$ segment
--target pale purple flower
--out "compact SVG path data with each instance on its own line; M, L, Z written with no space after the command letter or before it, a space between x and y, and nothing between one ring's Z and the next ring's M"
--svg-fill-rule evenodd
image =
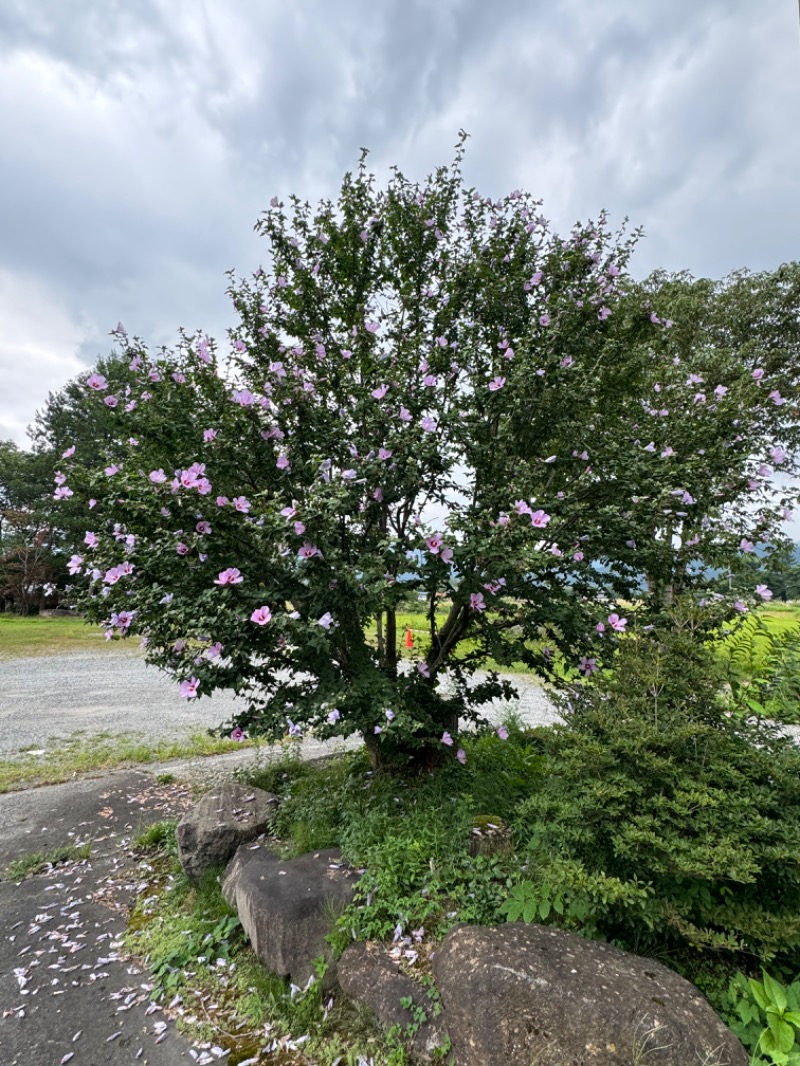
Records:
M125 405L124 409L126 412L130 412L136 409L137 405L137 401L131 400Z
M174 598L174 594L170 593L166 593L159 602L159 604L164 605L168 605L172 602Z
M184 542L179 542L176 547L176 551L178 555L184 556L189 555L190 549Z
M429 416L424 416L420 422L421 428L427 432L434 432L438 427L436 420Z
M290 519L294 517L296 513L296 508L292 506L288 506L279 511L280 515L288 519Z
M454 742L453 739L449 733L445 731L442 736L441 742L447 746L452 746Z
M745 538L742 538L739 545L740 550L746 553L752 552L754 548L753 542Z
M306 527L305 527L304 523L298 520L293 523L294 532L298 536L302 535L305 531Z
M376 322L368 322L364 325L367 331L373 334L377 333L380 327L380 324Z
M715 387L714 393L717 398L720 399L724 397L728 391L728 388L721 384Z
M193 676L191 679L183 681L180 686L180 697L188 699L192 699L197 697L200 684L200 680Z
M68 486L63 485L56 488L53 497L55 500L59 500L71 497L74 493Z
M507 526L510 522L510 517L504 512L500 512L497 520L497 524L501 526Z
M526 514L531 515L532 511L530 505L525 500L521 499L515 502L514 507L517 514L522 515Z
M508 729L505 726L501 725L495 730L499 738L504 741L508 739L509 735Z
M250 512L251 508L250 501L244 496L238 496L233 499L233 505L238 512L246 514Z
M198 345L197 354L203 363L207 365L211 360L211 353L209 345L209 338L205 336Z
M243 576L238 568L227 568L220 572L217 579L213 583L221 586L241 584L243 580Z
M92 373L87 379L85 384L91 389L95 391L100 391L106 388L108 384L107 380L104 376L97 373Z
M333 624L333 618L330 612L325 612L318 620L316 624L329 631Z
M206 659L210 661L219 658L223 650L223 644L218 641L212 644L205 650L203 654Z
M271 610L268 606L264 605L253 611L250 617L251 621L258 625L263 626L270 622L272 618Z
M383 399L387 393L389 388L388 384L382 384L374 390L372 390L371 395L374 399L379 400Z
M297 556L302 559L310 559L316 557L322 557L322 552L315 546L306 541L298 551Z
M766 372L761 368L755 368L752 373L752 377L756 382L760 382L763 378Z
M356 470L351 468L352 469L346 469L342 471L342 478L347 481L356 479L357 474Z
M755 589L756 594L761 597L762 600L767 601L771 600L773 597L773 592L766 586L762 584L758 584Z
M584 554L581 550L576 550L573 554L573 561L580 562L584 560Z
M733 606L736 611L740 613L747 613L748 609L747 605L740 599L736 599Z
M531 514L531 525L535 528L543 528L547 526L552 517L542 510L540 509Z
M392 450L382 447L378 450L378 458L383 461L387 460L391 458L393 454Z
M440 534L435 534L428 538L427 538L425 542L428 549L432 554L437 554L441 548L442 542L442 538Z
M599 310L597 315L598 321L605 321L609 317L611 313L610 309L606 306L602 305Z
M76 449L74 445L66 449L62 454L62 458L71 458L74 454Z
M212 528L209 522L205 520L202 520L197 523L195 528L198 534L204 535L212 533Z
M582 656L579 663L578 668L586 677L588 677L598 670L596 659L585 656Z
M608 623L613 630L620 633L624 632L627 624L627 618L622 618L615 612L608 616Z
M465 751L462 749L458 749L456 756L457 760L463 765L465 764L467 760Z
M110 408L115 408L118 404L118 400L116 396L112 395L108 395L103 399L104 404Z
M229 503L229 499L225 496L218 496L216 499L216 505L219 507L224 507Z
M430 670L428 666L424 661L421 661L416 663L416 668L419 674L424 677L429 678L430 676Z
M336 708L335 708L327 714L327 721L329 725L334 725L340 720L341 716L340 711Z
M383 729L380 725L376 725L373 731L375 735L377 735L382 734L383 730Z
M595 628L598 634L602 636L605 632L605 624L602 622L598 622Z
M394 712L390 709L385 710L385 716L388 722L393 721L396 716Z
M506 379L503 377L498 375L490 382L488 386L489 390L494 392L499 390L503 388L506 383Z
M247 735L241 728L237 726L232 731L230 735L230 739L235 741L242 742L247 739Z
M288 727L288 736L299 739L302 737L302 728L299 724L295 724L291 719L287 718Z
M546 312L539 317L539 324L545 327L549 325L551 320L549 314Z
M412 416L409 410L405 406L401 406L398 416L399 419L404 422L409 422L412 420Z
M439 553L441 561L445 563L449 563L453 557L453 549L449 547L443 547Z
M72 575L80 573L83 562L84 562L83 557L77 554L73 554L68 563L68 572Z
M97 535L93 532L87 531L84 538L84 543L88 545L91 548L97 547L98 543L98 539Z
M470 608L479 612L483 612L486 608L484 597L482 593L478 592L470 594Z
M104 468L104 472L106 476L110 477L114 475L120 471L120 467L113 463Z
M208 442L213 441L217 436L217 429L210 428L203 431L203 441Z
M773 463L778 464L783 462L786 457L786 451L780 446L776 446L771 448L769 453Z
M769 393L769 399L777 406L781 406L787 401L783 398L778 390L774 390Z

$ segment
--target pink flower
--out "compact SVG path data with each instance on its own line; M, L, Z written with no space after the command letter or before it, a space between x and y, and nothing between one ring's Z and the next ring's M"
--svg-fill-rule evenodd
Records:
M247 735L239 726L233 729L230 735L230 739L235 741L242 742L247 739Z
M84 538L84 543L88 545L91 548L97 547L98 543L98 539L97 535L93 532L87 531Z
M516 501L514 507L517 514L521 515L526 514L531 515L532 511L529 504L524 500L520 500Z
M372 391L371 395L374 399L379 400L384 398L388 391L389 387L387 384L382 384Z
M83 562L83 557L77 554L73 554L68 563L68 570L71 575L74 575L80 573Z
M504 512L500 512L498 516L497 523L500 526L506 526L509 524L510 520L509 516Z
M503 388L506 383L506 379L503 377L498 375L490 382L488 386L489 390L494 392L499 390Z
M598 670L597 664L595 658L590 658L586 656L582 656L579 663L578 668L586 677L588 677Z
M767 601L771 600L773 597L773 592L766 586L762 584L758 584L755 589L756 594L761 597L762 600Z
M333 624L333 618L330 612L326 612L318 619L317 624L328 631L330 630Z
M612 629L619 633L624 632L627 624L627 618L621 618L616 612L609 615L607 620Z
M434 534L425 541L427 547L431 554L438 554L442 544L442 537L438 534Z
M425 662L421 661L416 664L416 668L419 674L424 677L429 678L430 676L430 670L428 666Z
M73 490L66 486L60 486L55 489L53 497L56 500L60 500L73 496Z
M479 592L470 594L470 608L479 612L483 612L486 608L483 594Z
M584 552L578 550L573 553L573 561L580 562L584 560Z
M412 416L409 410L405 407L401 406L398 416L399 419L404 422L409 422L412 420Z
M546 327L550 324L550 317L548 313L543 313L539 318L539 324Z
M310 559L316 557L322 557L322 554L318 547L315 546L306 541L298 551L297 556L302 559Z
M377 333L380 327L380 324L376 322L368 322L364 325L367 331L373 334Z
M449 547L443 547L440 552L440 558L443 563L448 563L452 560L453 556L453 549Z
M504 741L508 739L509 733L505 726L501 725L495 730L499 738Z
M774 390L769 393L769 399L777 406L783 405L786 401L781 395L778 390Z
M602 622L598 622L595 628L598 634L603 635L605 631L605 624Z
M763 379L765 372L762 368L755 368L752 373L752 377L756 382L760 382Z
M421 428L427 432L434 432L438 427L436 420L429 416L424 416L420 422Z
M86 381L86 385L91 389L95 391L101 391L107 387L108 383L105 377L96 373L92 373Z
M338 722L341 717L340 711L336 708L335 708L327 714L327 721L329 725L334 725Z
M268 606L264 605L254 610L249 619L256 624L261 626L265 625L271 621L272 617L270 608Z
M217 579L215 579L214 584L222 586L240 584L244 580L238 568L227 568L220 572Z
M189 555L190 549L184 542L179 542L176 547L176 551L179 555L184 556Z
M230 502L226 496L218 496L216 500L217 507L223 507L225 506Z
M745 538L743 538L740 542L739 546L740 550L746 553L752 552L754 548L754 543Z
M744 602L737 598L733 605L734 609L740 613L747 613L748 608Z
M251 505L248 499L244 496L238 496L233 499L233 505L238 512L246 514L250 512L251 508Z
M180 686L180 697L188 699L197 698L200 681L196 677L192 677L191 679L183 681Z
M76 449L74 445L66 449L62 454L62 458L71 458L74 454Z
M200 520L196 525L196 530L198 534L204 535L212 533L212 528L209 522L204 520Z
M278 458L276 462L276 467L282 470L290 468L290 460L286 456L282 454Z
M777 446L770 449L770 456L773 462L776 464L783 462L786 457L786 452L782 447Z
M218 641L209 646L204 652L203 654L206 659L210 661L216 659L221 655L224 645Z
M453 743L453 739L449 733L445 731L442 736L441 742L447 746L452 746L454 742Z
M458 749L456 756L457 760L463 765L467 762L465 750L461 749Z
M110 408L114 408L118 405L118 401L117 397L112 395L108 395L103 399L104 404Z
M210 428L203 431L203 441L208 442L213 441L217 436L217 429Z
M110 477L118 473L120 469L117 465L113 463L106 467L105 466L104 472L106 476Z
M551 519L552 518L541 509L531 513L531 523L534 528L543 528L547 526Z

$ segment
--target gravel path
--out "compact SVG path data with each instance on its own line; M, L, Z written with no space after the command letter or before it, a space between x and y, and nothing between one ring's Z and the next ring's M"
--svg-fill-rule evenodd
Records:
M189 701L179 698L176 683L155 668L147 666L141 656L128 652L113 654L106 652L0 660L0 755L8 756L30 747L46 747L50 741L66 738L80 732L86 735L106 732L178 737L219 725L230 718L241 704L231 692L218 692L213 696ZM529 724L548 724L557 718L544 690L522 674L510 677L520 693L520 702L510 705ZM306 753L308 758L341 747L341 741L325 745L312 741ZM487 705L487 716L496 720L509 705Z

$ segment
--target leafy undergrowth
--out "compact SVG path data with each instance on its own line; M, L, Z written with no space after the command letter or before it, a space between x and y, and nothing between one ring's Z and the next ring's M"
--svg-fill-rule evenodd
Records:
M76 734L66 739L54 740L49 748L33 748L14 757L0 760L0 794L41 785L61 783L81 774L88 774L115 768L222 754L255 745L253 741L240 742L224 738L216 738L199 731L184 737L150 739L138 734Z
M56 866L69 862L78 862L89 858L92 847L92 841L88 841L78 844L72 844L52 849L46 852L35 852L20 857L11 862L0 874L0 880L20 882L26 878L52 869Z

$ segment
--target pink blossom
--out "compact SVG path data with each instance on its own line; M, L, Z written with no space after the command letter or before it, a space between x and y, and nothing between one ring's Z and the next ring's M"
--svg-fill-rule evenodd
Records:
M579 671L588 677L598 669L595 658L590 658L586 656L582 656L578 666Z
M120 471L120 467L113 463L106 467L105 466L104 472L106 476L110 477L114 475Z
M205 520L200 520L196 525L196 530L198 534L205 535L212 533L212 528L209 522Z
M251 508L251 505L248 499L244 496L238 496L233 499L233 505L238 512L246 514L250 512Z
M761 597L762 600L767 601L771 600L773 597L773 592L766 586L762 584L758 584L755 589L756 594Z
M428 678L430 677L430 670L427 664L423 661L419 661L416 665L416 669L421 676Z
M103 399L104 404L110 408L114 408L118 405L118 401L117 397L112 395L108 395Z
M203 654L206 659L210 661L216 659L221 655L224 645L218 641L209 646L204 652Z
M736 599L733 605L734 609L740 613L747 613L748 609L747 605L740 599Z
M270 622L272 618L270 607L263 605L253 611L250 617L251 621L258 625L263 626Z
M372 495L375 500L380 503L384 501L384 495L382 490L380 487L376 487Z
M786 452L781 446L777 446L772 448L771 448L769 453L773 463L778 464L783 462L786 457Z
M580 562L584 560L584 552L578 550L573 553L573 561Z
M216 429L210 428L203 431L203 441L208 442L213 441L217 436L218 431Z
M368 322L364 325L367 331L373 334L377 333L380 327L380 324L376 322Z
M390 709L385 710L385 716L388 722L393 721L395 717L395 713Z
M326 612L318 619L317 624L329 632L333 624L333 618L330 612Z
M111 585L116 584L122 575L118 567L114 567L107 570L103 578L104 583Z
M453 743L453 739L449 733L445 731L442 736L441 742L447 746L452 746L454 742Z
M508 739L509 735L508 729L505 726L501 725L495 730L499 738L504 741Z
M180 686L180 697L188 699L196 698L198 694L198 690L201 682L196 677L192 677L191 679L183 681Z
M68 571L72 576L81 572L81 568L84 561L82 556L73 553L68 563Z
M235 741L242 742L247 739L247 735L241 728L237 726L232 731L230 735L230 739Z
M595 628L598 634L602 636L605 632L605 624L602 622L598 622Z
M442 537L438 534L434 534L425 541L428 550L433 554L438 554L442 544Z
M443 547L440 552L440 558L443 563L448 563L452 560L453 556L453 549L449 547Z
M778 390L774 390L769 393L769 399L777 406L781 406L787 401L783 398Z
M483 594L479 592L470 594L470 608L482 613L486 608L486 606Z
M66 449L62 454L62 458L68 458L72 457L75 453L76 449L74 445Z
M188 555L190 551L189 546L182 542L179 542L176 547L176 551L178 555L184 556Z
M465 751L462 749L458 749L456 756L457 760L463 765L465 764L467 760Z
M427 432L434 432L438 427L436 420L429 416L424 416L420 422L421 428Z
M315 546L306 541L297 552L298 558L305 559L310 559L316 557L322 557L322 552Z
M383 461L387 460L391 458L393 454L392 450L382 447L378 450L378 458Z
M489 383L488 387L490 391L497 391L503 388L506 383L506 379L503 377L498 375Z
M91 548L97 547L98 543L98 539L97 535L93 532L87 531L84 538L84 543L88 545Z
M745 538L743 538L740 542L739 546L740 550L746 553L752 552L754 548L753 542Z
M765 374L764 369L760 368L755 368L752 373L752 377L756 382L760 382L763 378Z
M543 528L547 526L551 519L549 515L540 509L531 514L531 523L534 528Z
M95 391L100 391L106 388L108 384L107 380L104 376L97 373L93 373L86 379L86 385L91 389Z
M327 716L327 721L329 725L334 725L340 720L341 716L340 711L336 708L335 708L329 712Z
M238 568L227 568L220 572L217 579L215 579L214 584L222 586L240 584L244 580Z
M229 503L229 499L225 496L218 496L216 499L216 505L219 507L224 507Z
M56 488L53 497L56 501L70 497L75 493L70 488L64 485Z
M524 500L521 499L515 502L514 507L517 514L521 515L525 514L532 515L532 511L530 505Z
M371 391L371 395L374 399L379 400L383 399L389 390L389 386L386 384L382 384L375 389Z
M399 419L404 422L409 422L412 420L412 416L409 410L405 406L401 406L398 416Z
M549 325L551 320L549 314L546 312L539 317L539 324L545 327Z
M380 725L376 725L373 731L375 735L379 735L383 733L383 729Z
M510 521L510 517L504 512L500 512L497 519L497 524L500 526L507 526Z
M622 618L615 612L608 616L607 620L612 629L619 633L624 632L627 624L627 618Z

